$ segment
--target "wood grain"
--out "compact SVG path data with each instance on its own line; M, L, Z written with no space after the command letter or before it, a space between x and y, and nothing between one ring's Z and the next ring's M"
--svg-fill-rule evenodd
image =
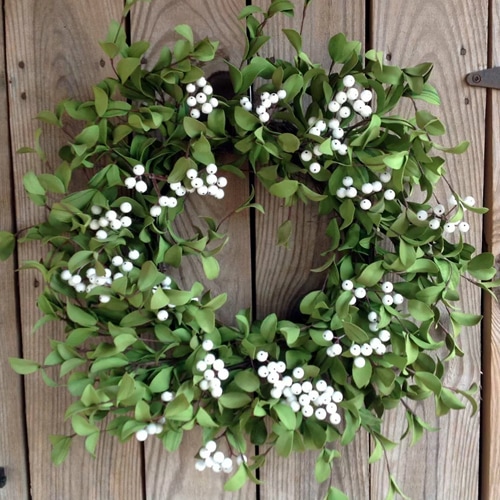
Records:
M151 42L150 52L147 58L150 62L157 57L162 47L166 45L171 47L178 37L173 28L179 24L187 24L191 26L196 40L200 40L206 37L220 42L217 60L209 63L209 73L227 69L222 59L226 59L239 65L244 47L244 36L243 25L236 20L240 11L245 5L244 0L185 0L181 2L174 0L163 0L159 2L154 2L150 5L138 5L132 13L132 36L134 40L146 39Z
M260 186L256 186L257 199L266 209L266 216L256 215L256 315L261 318L274 311L282 317L294 318L301 298L308 292L322 286L324 276L310 273L310 269L322 264L320 253L325 247L324 229L326 221L318 218L316 205L312 203L308 205L299 204L290 210L282 205L279 199L271 196ZM302 36L304 51L309 54L312 60L328 68L330 64L327 48L328 39L341 30L350 38L363 40L365 23L364 1L347 1L333 2L325 0L311 1L306 17ZM317 456L316 452L305 452L283 460L271 453L260 473L264 482L259 489L262 500L281 500L318 499L323 497L327 490L327 483L318 486L314 478L314 467ZM361 433L353 444L342 451L342 457L335 464L330 483L343 490L353 499L368 498L368 471L367 458L369 453L367 436ZM294 19L277 15L266 27L266 32L273 37L272 43L264 48L263 55L291 60L294 55L294 51L280 30L284 28L300 29L303 2L295 0L296 14ZM277 231L280 225L288 219L292 221L294 229L292 242L289 249L275 246ZM264 8L268 5L267 1L253 2Z
M0 275L4 291L0 305L0 337L2 345L2 360L0 364L0 421L4 423L0 429L0 466L5 468L7 479L5 487L0 490L0 500L8 500L14 498L22 500L29 498L29 476L25 430L24 403L24 392L21 379L10 368L7 358L21 356L21 334L18 318L17 291L17 282L15 274L15 261L13 256L8 261L0 263ZM14 203L12 190L13 180L10 155L8 112L7 79L5 64L4 23L3 11L0 15L0 174L3 181L0 185L0 230L15 231L15 220Z
M455 189L464 196L471 195L481 204L484 178L485 102L486 94L484 90L468 88L464 82L464 76L469 72L486 65L487 51L487 1L455 0L437 3L428 0L415 3L402 3L395 0L374 0L373 5L372 27L372 45L390 55L391 63L410 66L426 60L434 62L435 68L431 81L441 91L442 108L433 110L448 126L447 146L465 139L470 140L471 146L466 154L458 157L447 156L448 177ZM432 401L420 406L417 413L433 425L441 427L439 432L427 435L420 444L412 448L401 446L388 454L391 470L405 493L414 499L478 498L479 450L479 415L470 418L470 409L453 413L437 421L433 416L434 406ZM468 328L461 338L461 345L466 354L463 360L454 360L449 366L445 382L447 386L465 388L473 382L479 383L481 366L481 328ZM383 498L387 489L387 476L384 463L378 463L372 469L371 498ZM465 283L461 291L463 297L462 306L464 310L477 313L481 311L481 297L478 290ZM390 437L397 438L403 430L403 412L391 412L386 421L385 428ZM467 218L473 228L467 239L481 249L482 227L480 219L467 214ZM446 200L450 192L439 191L438 198ZM474 15L464 22L463 13L473 11Z
M0 466L5 466L8 477L6 488L0 490L0 500L31 498L35 500L69 499L130 500L252 499L257 497L256 486L249 484L239 493L223 494L223 475L194 472L194 457L202 438L195 430L187 435L181 451L170 455L158 444L145 444L145 478L142 474L141 449L135 441L124 446L104 438L94 462L77 443L66 463L58 469L51 465L48 435L71 432L62 422L62 414L70 401L63 389L48 389L37 376L26 377L25 405L29 458L24 454L22 389L21 380L11 372L4 358L20 354L15 310L19 310L24 356L42 361L48 350L48 339L62 333L51 325L32 335L30 330L39 316L34 304L40 289L40 277L30 271L22 271L16 284L12 260L0 265L4 288L0 310L0 328L4 357L0 372ZM37 125L32 118L40 109L48 109L64 96L88 96L91 85L110 71L95 41L104 37L109 19L119 16L122 0L43 0L4 0L4 20L0 25L0 61L5 26L7 74L0 73L0 168L4 181L0 186L0 230L12 228L11 203L15 203L17 228L25 228L45 217L23 194L22 177L27 170L44 170L33 156L16 156L11 166L8 153L30 143ZM396 0L372 0L371 45L390 54L392 63L411 65L428 59L436 63L432 81L442 92L443 107L436 112L448 125L447 145L468 139L472 144L466 155L448 158L449 178L458 192L482 200L484 184L484 163L485 122L489 129L490 155L486 190L492 210L486 232L488 246L500 263L500 229L499 168L500 93L492 92L490 122L485 121L486 91L463 84L464 74L487 66L488 0L458 0L407 2ZM259 189L258 201L267 207L266 217L255 216L256 312L261 317L274 310L284 317L292 314L301 296L321 283L308 270L318 264L322 227L312 204L288 209ZM405 492L415 499L478 499L480 416L470 417L470 409L436 420L432 403L412 404L420 416L440 429L410 449L407 443L388 454L389 466ZM175 38L173 28L177 23L191 23L197 37L207 36L221 40L220 56L238 62L244 40L236 16L245 0L159 0L132 11L132 39L147 38L153 41L150 59ZM500 410L500 306L489 303L484 368L482 499L493 500L500 497L500 435L497 416ZM220 257L222 274L210 287L214 293L230 290L230 301L219 318L229 322L238 308L251 306L250 222L247 212L229 217L222 228L231 238ZM340 30L352 38L363 39L365 27L364 0L313 0L304 27L304 46L315 61L327 63L326 40ZM261 500L321 499L328 486L314 483L314 452L283 460L271 454L260 475L264 482L257 495ZM357 500L384 498L387 488L387 473L384 462L368 468L369 442L360 434L337 463L331 482ZM191 198L178 229L188 235L200 214L223 219L248 196L248 183L231 179L223 203L209 203L199 198ZM480 379L481 359L480 328L470 328L461 337L466 358L451 362L446 385L464 388ZM277 38L267 54L290 58L292 53L279 29L298 25L303 2L296 0L298 18L269 24L268 33ZM500 6L491 0L492 66L500 65ZM274 247L278 226L290 216L296 227L295 238L289 250ZM388 414L385 427L388 437L398 438L404 430L404 413L397 410ZM481 297L467 285L462 288L464 310L479 313ZM186 284L202 278L201 267L194 257L178 276ZM480 248L483 234L480 218L468 216L471 226L470 241ZM52 133L43 139L52 161L63 138ZM22 245L18 259L39 259L40 249L35 245ZM9 83L10 139L5 84ZM220 61L206 68L208 73L224 68ZM8 179L12 173L15 186L14 201ZM16 290L21 298L16 306Z
M181 285L189 286L195 281L201 281L215 294L227 291L229 300L217 315L218 319L225 322L234 323L234 316L240 309L252 307L251 252L249 211L243 211L235 215L234 211L249 197L249 180L228 176L228 184L223 201L192 195L186 199L185 211L176 222L176 228L183 237L193 234L193 226L203 226L200 215L209 216L218 221L224 220L220 230L229 236L229 242L217 256L221 270L220 276L212 282L205 280L199 259L193 257L184 260L180 270L172 270L171 274ZM171 46L176 38L174 31L176 25L185 23L191 25L196 39L207 37L220 41L218 60L208 63L204 69L207 75L224 70L225 66L220 58L228 58L239 65L243 53L244 36L236 16L246 3L242 0L222 1L190 0L182 3L171 1L142 5L133 13L131 25L133 40L146 38L152 42L150 52L147 56L148 63L152 63L160 48L165 45ZM253 499L256 495L255 485L247 484L240 492L224 494L223 485L227 478L224 474L215 474L210 471L196 472L194 468L195 455L202 445L202 438L200 432L192 431L185 436L181 449L175 453L168 453L159 442L147 442L146 447L146 498L153 500L164 498L183 500L202 496L207 499ZM231 160L226 157L221 157L221 164Z
M482 495L485 500L493 500L500 497L500 430L498 426L500 407L500 307L497 300L490 297L486 297L484 348L483 363L483 402L482 407L483 415L481 432L482 436L482 460L481 477ZM500 192L500 150L499 146L500 114L499 108L500 98L498 91L494 90L490 93L489 107L490 111L487 124L487 154L485 194L490 212L487 219L486 240L488 250L492 252L495 257L495 262L498 270L500 262L500 201L498 193ZM500 66L500 5L496 2L491 2L490 15L490 23L491 67ZM485 69L485 64L477 66L477 69ZM498 289L495 293L498 300Z
M235 324L235 315L242 309L252 307L251 284L250 223L248 210L234 213L249 196L248 181L237 177L233 174L224 174L228 180L228 185L225 189L227 194L223 200L217 200L209 196L202 197L195 194L189 195L185 203L185 211L176 221L175 228L178 234L184 238L194 237L196 226L206 230L201 216L208 216L221 223L220 228L220 233L226 235L228 239L224 247L216 256L220 266L220 275L214 280L209 280L205 277L200 259L195 256L190 256L183 260L181 268L169 270L169 274L177 283L181 287L191 288L193 282L198 281L202 282L207 290L211 290L212 297L224 292L228 294L228 299L225 305L217 311L217 319L227 324ZM214 241L214 247L221 244L223 240Z
M42 3L34 0L10 0L5 2L7 53L12 144L12 150L31 143L36 124L33 118L40 109L52 109L58 100L67 97L86 97L92 95L91 85L109 73L109 67L100 65L101 53L97 40L104 38L109 20L120 15L122 2L118 0L94 0L83 3L77 0L47 0ZM63 422L64 409L72 402L64 388L52 389L46 387L38 376L26 377L26 410L31 478L31 498L41 500L79 498L134 500L142 498L140 448L134 443L123 446L111 439L103 439L99 447L97 461L91 458L80 443L73 449L67 462L58 469L51 464L48 434L62 434L72 432ZM53 325L45 327L33 335L30 330L40 315L35 306L36 297L40 291L40 277L32 272L21 272L20 277L21 316L24 356L41 362L49 350L48 339L59 336L62 330ZM43 166L31 155L18 156L14 158L13 170L16 189L16 205L18 228L25 228L40 221L44 215L43 211L36 209L23 193L22 176L29 170L41 171ZM63 138L49 131L45 137L44 144L52 161ZM35 245L22 245L19 254L20 260L40 259L40 248Z

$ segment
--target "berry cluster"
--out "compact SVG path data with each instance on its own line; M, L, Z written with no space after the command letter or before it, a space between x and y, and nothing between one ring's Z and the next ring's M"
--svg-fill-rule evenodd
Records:
M337 92L333 99L328 103L328 110L336 115L336 119L345 119L351 116L353 111L364 118L368 118L372 115L373 111L369 104L373 97L372 91L368 89L364 89L358 90L355 86L356 82L354 77L351 75L346 75L343 80L344 89Z
M390 332L386 329L378 331L378 316L375 322L370 322L370 330L377 334L377 337L371 338L369 342L361 344L353 343L349 348L349 352L354 359L354 365L361 369L366 363L366 359L374 354L383 355L387 350L385 343L389 342L390 338ZM342 355L344 349L339 338L335 336L332 330L327 329L323 333L323 338L327 341L336 341L326 349L326 354L331 358Z
M394 287L393 283L389 281L386 281L381 284L381 289L384 295L382 297L382 304L385 306L390 306L395 305L397 306L402 305L405 299L401 294L394 292Z
M142 442L146 441L149 436L161 434L163 431L166 420L163 416L156 422L152 422L146 425L145 428L136 431L135 436L138 441Z
M336 390L324 380L317 380L314 385L310 380L302 381L305 375L303 368L299 367L294 368L291 375L283 375L288 368L283 361L268 361L268 353L264 351L259 351L256 356L257 360L263 363L258 369L257 374L273 386L270 392L271 398L282 399L296 412L300 411L305 418L313 417L322 421L328 418L329 422L334 425L338 425L342 420L338 410L337 404L344 400L341 392Z
M272 112L280 100L286 99L287 93L284 89L281 89L276 92L270 93L266 91L261 93L256 101L255 112L262 123L267 123L271 118ZM245 96L240 99L240 104L246 111L252 111L254 105L249 97Z
M467 233L470 229L469 223L463 220L451 220L450 213L460 205L464 212L468 209L466 208L475 206L475 199L471 196L467 196L460 204L454 194L448 199L450 208L447 210L443 204L437 204L429 210L425 210L423 209L417 212L417 218L422 221L427 221L431 217L428 223L430 229L435 230L442 228L442 231L446 234L454 234L458 228L459 233Z
M212 163L206 166L204 176L200 176L199 172L195 169L189 169L186 173L187 183L190 186L186 188L186 192L191 193L195 192L199 195L203 196L208 195L215 197L217 199L222 199L225 195L224 189L227 185L228 182L226 177L222 176L217 176L218 168L215 164ZM178 185L180 183L173 183L169 186L177 192L180 186L183 190L183 187Z
M387 201L391 201L395 199L396 195L395 190L388 188L384 190L383 184L388 184L391 180L391 173L387 171L379 175L379 180L362 184L359 189L354 184L354 179L350 176L345 176L342 180L342 186L337 189L336 196L340 199L348 198L353 199L357 198L358 204L361 209L366 211L371 209L373 205L373 201L364 195L368 196L383 191L383 198Z
M178 198L184 197L186 194L195 192L200 195L211 195L218 199L222 199L225 194L224 189L227 185L227 178L222 176L217 176L218 167L213 163L206 166L204 177L200 176L198 170L192 168L187 170L186 175L185 182L173 182L169 183L169 187L172 192L170 196L160 195L156 203L151 206L149 214L153 217L158 217L162 214L163 208L175 208L178 203ZM145 168L142 164L138 164L133 167L134 176L127 177L124 181L126 188L133 189L142 194L148 192L148 183L144 180Z
M145 175L145 167L141 164L137 164L132 169L135 176L127 177L124 181L125 186L129 189L135 189L138 193L145 194L148 190L148 185L143 176ZM157 217L161 215L163 207L175 208L178 203L177 199L173 196L160 196L157 204L154 204L150 209L150 215L153 217Z
M190 116L195 119L199 119L202 114L209 115L214 109L218 107L219 103L218 99L213 96L213 88L204 77L200 77L195 83L190 83L186 85L186 91L188 92L188 96L186 100L187 105L190 107Z
M212 340L207 339L202 342L202 349L207 353L204 357L196 363L196 371L203 373L203 378L199 383L200 390L209 391L213 398L218 398L223 395L222 382L228 379L230 373L225 367L225 363L221 358L216 358L214 354L210 352L214 347Z
M368 313L367 317L369 324L369 331L378 335L370 339L369 342L361 344L353 343L349 348L349 353L354 359L354 365L359 368L365 367L366 359L374 354L378 355L382 355L386 353L387 349L386 343L390 341L391 335L388 329L379 330L379 316L377 312L373 310ZM401 294L394 292L394 286L392 282L388 281L383 281L380 286L383 293L381 300L384 306L398 306L403 304L405 299ZM326 354L330 357L340 356L344 352L344 348L340 342L340 338L335 336L332 330L328 329L323 332L323 340L334 343L326 349ZM354 305L358 299L364 299L367 295L367 291L365 287L361 286L355 286L352 280L347 279L342 282L341 287L343 291L352 291L353 295L349 305Z
M103 274L99 274L95 267L88 267L83 274L83 270L73 274L67 269L63 269L60 274L61 279L69 284L78 293L88 293L97 287L110 287L114 280L120 279L134 268L134 261L137 261L141 256L139 250L135 249L130 249L127 254L127 261L120 255L116 255L112 257L108 267L104 267ZM170 289L172 282L170 277L165 277L160 286L164 289ZM108 303L111 299L110 294L99 294L99 301L102 303ZM162 321L168 319L168 311L165 318L159 318L162 311L158 311L158 319ZM152 290L154 294L158 288L156 285Z
M135 189L139 193L143 194L147 192L148 188L148 184L146 182L143 178L145 171L145 167L141 164L136 164L132 169L134 176L130 176L125 178L124 182L125 186L129 189Z
M337 92L335 96L328 104L328 111L332 113L331 119L323 119L315 117L309 118L308 123L309 128L308 133L314 136L324 136L327 132L331 140L331 149L339 155L344 156L348 154L348 146L343 140L345 135L345 131L341 125L343 120L350 118L354 112L364 118L369 118L373 112L368 103L372 100L373 96L372 92L367 89L358 90L354 86L356 82L352 75L346 75L343 79L344 89ZM312 162L308 166L309 171L313 174L318 174L321 170L321 164L317 161L322 154L318 145L315 145L312 150L306 149L301 152L301 158L304 163Z
M228 474L232 472L234 467L233 459L225 456L223 452L217 449L217 444L214 440L210 440L198 452L199 459L195 462L195 469L198 471L203 471L208 468L217 473L223 472ZM247 461L247 457L244 455L239 455L236 460L237 465Z
M100 216L97 218L90 219L89 228L95 232L95 237L99 240L103 241L107 239L110 231L118 231L123 228L127 228L131 226L132 220L128 214L132 212L132 205L128 202L122 202L119 208L120 214L116 211L111 209L104 212L103 208L97 205L93 205L90 210L93 216Z
M146 428L136 431L135 436L138 441L144 441L151 435L162 434L166 420L165 417L161 417L157 422L151 422L144 427ZM175 393L171 391L163 391L160 397L163 402L168 403L175 398Z

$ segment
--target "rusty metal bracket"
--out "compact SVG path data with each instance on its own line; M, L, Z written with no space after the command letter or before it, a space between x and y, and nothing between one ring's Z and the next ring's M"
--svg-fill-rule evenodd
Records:
M500 67L496 67L469 73L466 77L466 81L469 85L473 86L489 88L494 89L500 89Z

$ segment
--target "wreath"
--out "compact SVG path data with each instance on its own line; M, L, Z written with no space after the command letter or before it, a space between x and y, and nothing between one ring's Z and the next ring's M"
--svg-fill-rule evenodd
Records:
M40 240L49 248L40 262L25 262L23 268L37 268L46 284L37 302L43 315L34 329L52 320L65 322L65 338L51 340L51 350L44 362L11 358L12 368L22 375L39 371L47 383L54 384L48 369L58 367L62 383L75 399L64 415L92 455L103 431L123 441L159 438L169 452L180 447L184 431L199 425L204 433L194 468L232 474L224 488L238 490L263 462L270 446L281 456L311 448L319 451L315 472L318 481L328 480L337 451L328 446L333 442L350 443L361 428L368 432L376 444L370 460L379 459L392 443L380 433L384 412L402 404L406 409L409 431L428 427L406 402L434 397L438 416L464 406L463 397L475 407L474 387L463 389L443 386L446 362L462 354L457 339L462 327L479 323L480 316L459 310L459 283L464 278L487 290L495 286L492 254L476 252L466 240L468 212L484 213L471 196L461 197L446 180L443 153L462 153L468 143L447 149L434 141L446 131L439 118L417 106L418 101L439 105L439 96L428 80L433 65L425 63L409 68L385 65L382 53L372 50L362 54L361 44L337 33L327 44L332 66L326 69L311 61L302 48L301 34L289 28L283 32L297 53L292 61L268 59L257 54L270 37L263 34L267 21L278 13L293 15L292 2L273 0L267 11L250 5L239 14L246 23L247 48L240 67L226 61L231 91L205 74L204 65L218 56L218 43L207 39L196 41L189 25L176 26L179 37L173 48L165 47L151 70L140 62L149 47L145 40L128 44L122 22L113 22L103 47L116 74L94 85L92 101L67 100L37 116L41 121L69 131L77 122L80 132L59 150L60 163L49 173L25 175L25 190L35 204L48 207L46 220L18 236L1 232L0 255L7 259L18 240ZM175 223L192 197L213 197L221 203L234 175L243 177L247 170L273 195L288 204L312 202L326 219L329 247L323 254L324 287L305 294L300 303L300 323L273 314L256 321L249 309L242 310L231 325L219 322L216 311L225 305L226 293L214 297L198 282L183 290L169 274L189 259L200 259L207 279L216 279L219 271L216 255L226 242L218 221L204 216L204 226L186 240L177 233ZM54 463L62 463L69 450L72 436L52 436ZM279 228L279 243L286 243L293 228L288 220ZM410 117L392 113L403 100L412 104ZM20 152L35 152L46 163L38 131L34 148L23 148ZM439 200L434 191L445 180L449 199ZM265 210L251 198L238 210ZM247 441L259 447L260 455L247 458ZM88 177L83 187L71 181L80 170ZM340 498L341 493L332 485L327 498ZM128 1L124 18L135 1Z

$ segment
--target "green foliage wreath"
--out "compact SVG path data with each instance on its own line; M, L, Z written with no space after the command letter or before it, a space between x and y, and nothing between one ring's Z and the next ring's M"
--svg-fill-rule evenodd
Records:
M39 269L46 283L37 305L44 314L35 327L54 320L66 323L64 340L51 340L51 351L43 363L11 358L12 367L22 375L40 370L46 382L55 385L46 369L56 366L67 390L76 398L64 415L93 455L102 431L123 440L159 438L169 452L180 447L184 432L198 426L204 430L195 468L235 473L227 480L226 490L238 490L264 461L268 446L281 456L311 448L319 451L315 472L318 481L328 480L337 451L328 446L336 441L346 446L362 428L375 440L371 462L394 444L380 433L384 411L403 404L407 411L408 433L418 438L427 426L405 401L434 397L438 416L464 406L461 395L475 406L474 387L465 390L443 386L446 361L462 354L456 340L463 327L477 324L481 317L459 311L459 283L464 278L487 290L495 285L492 254L478 254L466 240L468 212L484 213L470 196L463 198L448 185L449 200L438 200L434 192L444 175L444 153L463 153L466 143L447 149L433 141L446 127L430 112L416 108L418 100L439 105L439 96L429 82L431 63L408 68L384 65L382 53L371 50L362 55L361 45L338 34L329 40L330 69L314 64L303 50L300 33L290 29L283 32L296 51L293 62L259 57L259 50L270 38L263 33L267 20L278 13L293 15L293 4L285 0L272 0L268 11L247 6L239 16L246 21L247 49L240 67L227 63L233 94L222 96L204 73L204 64L217 57L218 42L194 39L190 26L176 26L179 37L172 50L166 46L150 71L140 62L149 47L145 40L128 45L122 23L113 23L103 47L116 73L93 86L93 101L66 100L37 118L64 130L68 122L81 124L79 134L59 150L60 164L50 173L25 175L24 186L32 201L48 209L46 221L27 230L21 240L41 240L50 248L40 262L25 262L23 267ZM323 289L311 291L300 301L301 323L271 315L257 322L249 310L241 310L232 326L220 323L216 313L226 302L226 294L214 297L198 283L181 290L168 272L183 265L185 258L200 258L207 278L216 279L220 268L215 256L226 240L217 221L207 217L191 239L178 236L174 223L192 197L213 196L221 203L231 184L224 173L243 176L248 167L268 191L288 204L313 202L329 221L326 234L330 242L320 269L327 275ZM54 462L60 463L68 453L72 436L52 436ZM17 238L2 231L0 253L4 259L12 252ZM410 101L415 112L407 118L391 113L403 101ZM83 170L89 179L84 188L72 188L72 176ZM291 230L289 221L280 228L279 240L285 244ZM248 442L259 446L260 455L246 459ZM34 150L45 163L38 132ZM327 498L343 498L343 494L331 486ZM242 208L264 210L250 198Z

